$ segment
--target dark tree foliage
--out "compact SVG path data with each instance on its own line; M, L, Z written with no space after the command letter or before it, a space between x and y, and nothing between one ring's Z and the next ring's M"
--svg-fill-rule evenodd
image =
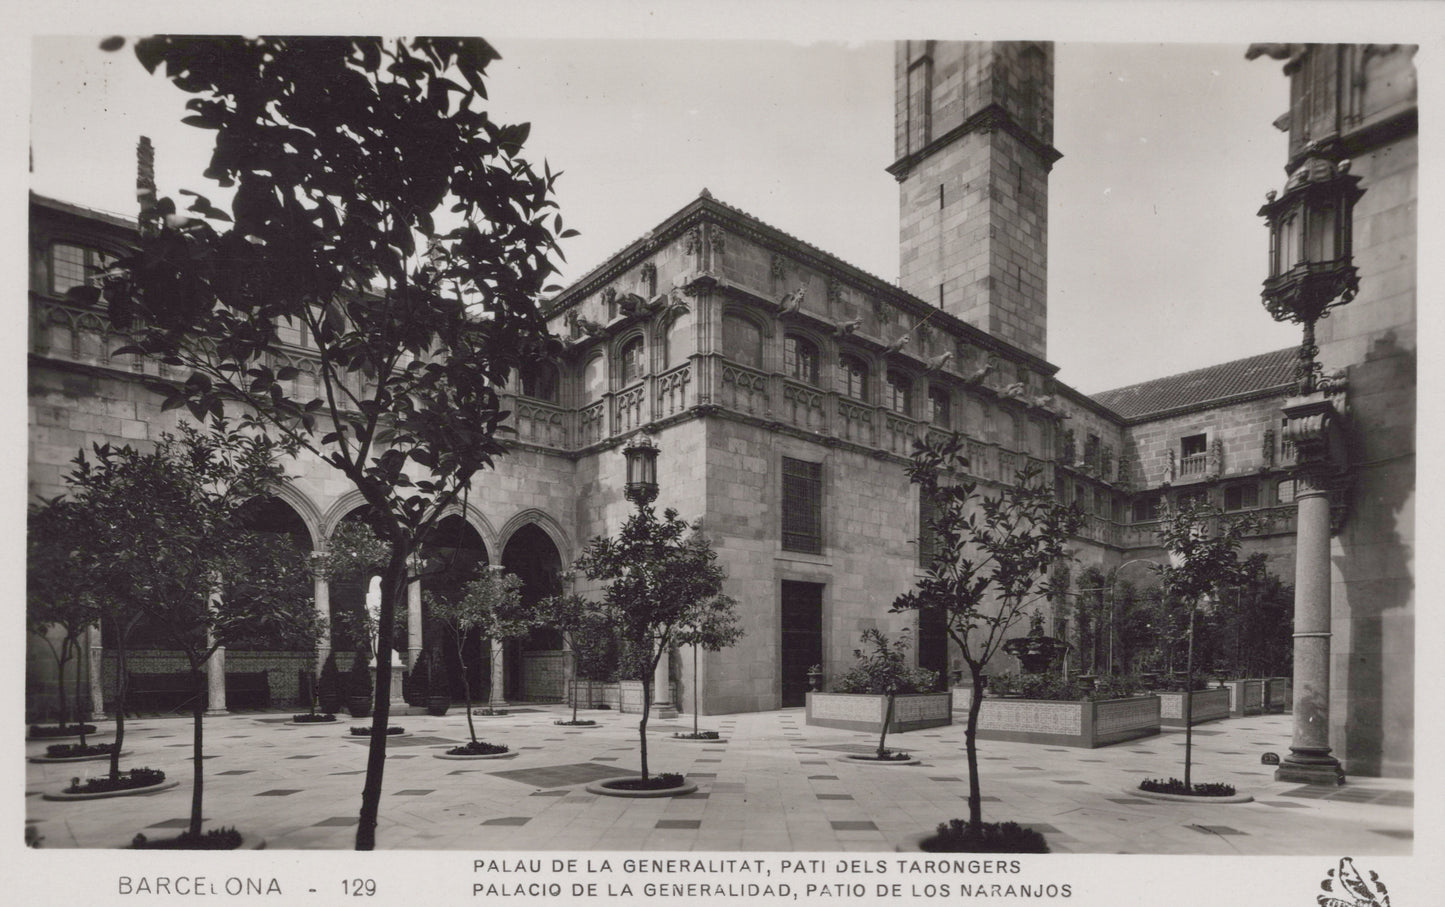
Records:
M646 730L653 699L653 676L663 654L678 644L696 645L711 652L734 644L742 635L735 611L735 601L721 592L725 575L707 539L669 508L660 520L652 507L641 504L615 537L598 537L589 541L573 567L589 579L607 584L598 605L619 641L640 660L644 703L639 728L642 780L649 779Z
M500 641L523 636L540 623L538 615L524 604L521 593L522 579L515 574L494 569L483 568L479 575L469 581L453 594L437 593L430 595L429 614L452 641L460 664L468 728L472 743L478 743L472 713L472 691L465 660L466 639L475 631L483 640ZM493 689L491 698L494 702L499 699L501 691Z
M558 631L570 655L568 659L568 683L573 707L571 721L576 724L578 707L577 682L579 675L593 677L596 672L605 673L615 662L616 645L606 616L595 603L581 595L569 592L555 594L540 601L537 606L537 616L542 623Z
M167 405L212 415L234 405L245 419L314 453L343 474L364 497L370 520L390 550L382 581L377 648L392 649L393 615L405 596L409 562L445 510L465 495L475 474L505 449L496 435L504 418L497 391L513 371L556 351L537 306L564 230L552 198L554 174L535 172L520 154L529 126L498 124L486 114L485 72L498 53L481 38L157 37L135 42L138 61L190 95L183 122L215 135L205 177L233 193L228 211L188 190L184 214L172 198L144 198L141 249L120 262L103 289L114 325L137 335L133 350L183 371L180 382L161 386ZM384 768L391 674L380 673L356 847L373 849ZM279 338L283 325L305 336L307 371L280 360L296 352Z
M56 663L57 675L57 721L62 729L70 722L70 704L65 682L67 667L72 661L79 663L86 631L100 620L103 589L92 585L99 577L85 567L86 553L83 543L89 533L88 514L73 501L55 498L33 507L27 515L26 613L28 630L47 644ZM76 683L75 718L81 729L79 744L86 746L85 721L88 711L80 700L84 684Z
M1079 509L1062 505L1039 480L1037 469L1025 469L995 495L977 495L975 485L960 478L967 473L966 439L957 433L918 440L906 472L930 505L933 554L917 587L899 596L891 606L894 612L933 607L945 614L947 630L971 672L972 688L965 738L970 775L970 825L982 827L976 733L984 686L984 667L1000 649L1009 632L1035 600L1057 594L1048 581L1052 569L1065 555L1065 545L1084 520Z

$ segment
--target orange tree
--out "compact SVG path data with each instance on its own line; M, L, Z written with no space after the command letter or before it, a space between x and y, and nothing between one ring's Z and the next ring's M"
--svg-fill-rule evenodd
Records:
M486 114L485 70L500 55L480 38L270 37L255 38L159 36L134 42L137 60L190 95L183 122L215 136L205 176L233 194L226 209L189 190L186 210L143 185L140 249L119 262L102 285L112 324L137 338L126 351L156 358L180 372L178 380L157 385L167 407L184 406L199 416L235 407L249 423L288 440L342 474L364 498L368 520L390 548L381 583L376 647L391 650L394 616L405 599L409 562L445 511L465 497L474 475L506 449L496 435L504 417L497 391L513 370L556 352L537 305L564 231L552 197L554 174L535 171L520 155L530 127L497 123ZM386 754L391 675L380 671L356 839L356 849L374 849ZM109 38L101 48L114 51L126 42Z
M918 440L906 472L931 507L933 516L928 525L933 551L917 587L895 598L892 612L936 608L945 618L947 631L971 672L972 684L965 738L970 777L969 824L977 833L982 827L977 748L977 726L985 681L983 669L1001 647L1010 628L1022 617L1028 605L1053 592L1047 579L1053 566L1065 555L1065 544L1082 523L1080 510L1061 504L1032 467L1018 473L1013 484L1003 486L996 495L978 494L974 483L961 480L968 468L965 440L957 433Z
M598 537L590 540L573 566L590 580L607 582L598 607L640 672L643 689L643 713L639 723L642 780L649 779L646 730L653 697L653 675L664 653L677 644L693 644L712 652L734 644L742 636L732 599L721 592L725 575L708 540L671 509L665 510L660 520L652 507L639 501L636 512L627 519L616 537Z
M47 645L56 663L57 675L57 724L63 729L69 724L70 704L66 687L67 666L74 660L79 663L85 633L100 620L99 590L85 581L93 573L81 570L78 561L83 555L81 544L91 531L83 510L63 497L40 502L27 513L27 563L26 586L27 624L30 631ZM80 700L84 686L77 677L75 711L80 747L86 747L86 709Z
M484 566L479 574L453 593L433 593L429 595L429 614L450 635L456 651L462 682L469 734L473 743L478 743L472 713L472 691L465 658L465 646L468 636L476 630L482 640L499 641L524 635L539 623L538 615L524 604L521 594L522 580L516 574ZM492 701L500 699L500 690L492 690Z

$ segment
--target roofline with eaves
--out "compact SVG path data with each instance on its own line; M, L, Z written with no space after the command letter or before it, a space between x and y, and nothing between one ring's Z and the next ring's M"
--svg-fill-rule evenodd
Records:
M1052 377L1058 370L1058 366L1010 344L874 275L847 263L827 252L761 221L749 214L705 196L695 199L643 236L610 257L559 293L545 310L545 316L550 319L563 313L641 262L665 243L680 237L688 228L703 222L713 223L748 237L772 251L783 252L821 273L885 300L917 318L931 317L934 324L945 328L974 345L1024 363L1039 373Z
M1128 417L1118 416L1126 426L1133 426L1211 409L1275 397L1288 397L1294 393L1294 385L1292 381L1263 388L1238 393Z

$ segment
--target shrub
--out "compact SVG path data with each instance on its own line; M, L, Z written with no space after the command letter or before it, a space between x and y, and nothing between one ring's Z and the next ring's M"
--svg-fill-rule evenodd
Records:
M680 773L658 773L646 779L639 777L633 777L613 780L606 782L607 786L615 789L636 791L663 790L684 786L684 778Z
M1229 797L1236 793L1235 786L1225 783L1194 783L1192 789L1179 779L1171 777L1167 781L1160 779L1147 779L1140 782L1139 789L1148 792L1207 797Z
M70 724L72 725L54 726L30 725L28 736L33 739L55 737L76 736L81 733L90 734L96 732L96 726L89 724Z
M164 771L142 767L121 772L117 777L104 776L84 779L73 777L70 786L65 789L65 793L106 793L146 787L163 783L166 777Z
M46 755L51 758L71 758L106 754L110 754L114 750L115 743L101 743L83 745L77 744L54 744L46 747Z
M353 726L349 729L351 736L364 737L371 735L372 728L365 726ZM404 733L404 728L400 726L389 726L386 731L388 735L399 735Z
M433 652L432 657L428 660L427 681L427 708L435 715L442 714L449 705L451 700L450 682L445 667L445 663L439 656L439 652Z
M403 673L402 690L403 700L409 705L416 707L425 707L428 688L428 656L426 650L418 654L415 665L411 671Z
M1186 687L1186 676L1178 674L1162 675L1150 685L1157 691L1170 692L1183 692ZM1201 676L1195 676L1193 690L1200 691L1208 689L1207 679Z
M302 713L293 715L292 720L297 723L313 723L334 722L336 717L334 713Z
M1143 685L1140 678L1136 675L1103 675L1096 680L1094 690L1090 697L1092 699L1112 699L1125 698L1136 695L1143 691Z
M447 751L447 755L499 755L509 752L509 746L492 744L481 741L471 741Z
M720 739L720 735L718 731L707 730L709 731L685 732L674 733L673 737L685 739L712 740L716 740Z
M340 686L340 674L336 662L334 653L328 653L320 674L317 693L318 706L323 712L332 713L340 712L342 706L342 700Z
M832 686L833 692L884 694L891 690L897 693L914 693L931 691L937 688L938 680L937 672L911 667L906 664L904 654L908 646L906 636L890 643L885 634L871 627L860 635L863 648L853 650L857 661L854 666L834 679Z
M346 692L347 699L356 698L364 698L370 701L373 692L369 656L364 649L359 649L353 658L347 677Z
M233 828L217 828L202 833L198 836L193 836L187 831L174 838L150 840L143 834L138 833L132 841L131 849L229 850L239 848L242 842L242 835Z
M1014 822L970 824L963 820L955 818L946 823L940 823L934 835L921 842L921 849L927 852L998 853L1048 853L1049 849L1043 835L1034 829L1023 827Z

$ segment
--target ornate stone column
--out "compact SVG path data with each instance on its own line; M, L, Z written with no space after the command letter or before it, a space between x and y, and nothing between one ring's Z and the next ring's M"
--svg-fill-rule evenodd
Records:
M678 717L678 711L672 700L670 678L670 668L671 656L670 651L664 650L656 668L653 680L653 694L652 717L662 719L672 719Z
M1293 736L1289 753L1275 772L1276 781L1328 784L1344 783L1344 768L1329 752L1329 711L1331 612L1331 497L1340 488L1346 464L1341 419L1332 401L1321 393L1288 400L1283 410L1285 416L1284 439L1294 444L1297 452L1296 486L1297 524L1293 660Z
M508 704L505 698L504 684L505 680L505 661L504 642L499 639L492 639L490 643L490 691L488 707L492 709L505 708Z
M225 688L225 646L216 646L206 664L209 699L209 704L204 715L212 716L229 714L226 703ZM207 636L208 646L215 640L209 630Z
M329 581L320 575L314 579L314 606L318 616L327 622L328 630L317 638L316 649L315 676L319 678L322 667L331 652L329 589Z
M422 632L422 592L420 580L415 580L408 584L408 650L407 667L409 671L414 669L423 647Z
M107 718L104 706L104 652L101 631L97 624L86 629L88 660L88 677L93 721Z

